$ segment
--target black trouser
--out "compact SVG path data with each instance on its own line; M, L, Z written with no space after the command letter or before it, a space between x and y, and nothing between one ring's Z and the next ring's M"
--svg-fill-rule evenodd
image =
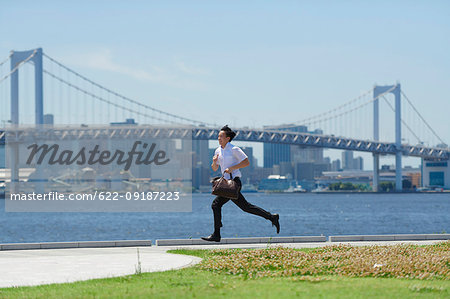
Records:
M239 208L248 213L260 216L266 219L271 220L272 218L271 214L263 209L248 202L239 191L239 195L238 199L231 199ZM214 222L215 234L220 234L220 227L222 227L221 218L221 212L222 206L230 200L230 198L228 198L217 196L214 200L211 207L213 211L214 217ZM239 177L235 177L234 179L240 186L242 185Z

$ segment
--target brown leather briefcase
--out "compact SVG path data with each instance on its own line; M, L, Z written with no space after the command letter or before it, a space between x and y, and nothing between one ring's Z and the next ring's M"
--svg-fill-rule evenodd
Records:
M240 187L232 178L232 175L230 174L231 179L225 179L224 176L215 178L211 181L212 185L212 194L215 195L219 196L233 199L237 199L239 197Z

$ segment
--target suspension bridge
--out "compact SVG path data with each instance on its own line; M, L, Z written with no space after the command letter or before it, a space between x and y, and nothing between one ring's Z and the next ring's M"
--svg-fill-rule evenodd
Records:
M153 107L144 100L137 100L123 95L92 80L44 53L41 48L28 51L11 51L10 56L0 62L0 81L1 113L0 142L5 142L5 137L8 133L8 140L22 140L28 138L27 134L36 134L22 128L22 124L44 125L50 123L56 125L50 129L45 127L40 131L59 139L78 139L113 138L137 138L146 136L172 138L181 138L189 134L194 139L209 140L217 138L219 125L170 113ZM450 159L450 149L415 107L410 99L401 89L400 83L388 86L375 86L357 97L323 113L285 125L257 128L237 128L235 140L242 141L296 145L355 151L369 152L373 154L374 164L373 189L377 191L379 176L379 156L384 155L395 155L396 164L396 189L400 192L402 184L402 156L409 156L435 160L445 161ZM122 126L104 126L125 119L137 120L138 125ZM380 121L380 113L392 113L391 122ZM30 93L29 85L19 85L19 81L34 81L34 93ZM301 126L318 128L314 133L297 130ZM383 125L388 126L381 136L379 127ZM34 98L34 105L22 98ZM373 126L366 125L372 118ZM394 103L388 98L394 95ZM381 102L386 111L382 112ZM34 75L29 71L33 67ZM22 97L19 102L19 91Z

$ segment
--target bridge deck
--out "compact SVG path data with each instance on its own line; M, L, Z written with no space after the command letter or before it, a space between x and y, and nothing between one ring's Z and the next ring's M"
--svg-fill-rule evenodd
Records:
M194 139L207 140L216 139L220 129L202 127L182 126L178 127L172 126L107 126L99 127L58 127L39 129L17 128L4 131L0 131L0 144L5 143L5 139L17 141L23 141L29 138L44 138L48 140L109 139L118 139L129 138L133 139L152 138L173 138L175 139L192 137ZM394 143L370 140L363 140L330 135L318 135L306 133L249 129L237 129L235 140L241 141L286 144L328 148L346 150L369 152L385 155L395 155L399 150L405 156L409 156L432 159L441 159L446 160L450 159L450 148L427 147L422 145L414 145L404 144L398 149Z

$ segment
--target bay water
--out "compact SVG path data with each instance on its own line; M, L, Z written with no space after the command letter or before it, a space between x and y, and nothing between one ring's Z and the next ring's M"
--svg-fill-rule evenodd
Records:
M231 201L224 205L222 212L222 237L248 237L337 235L378 234L417 234L450 232L450 193L411 193L389 194L357 193L343 194L303 193L291 193L285 194L243 193L248 201L271 212L280 214L281 233L277 235L275 229L268 220L243 212ZM213 217L211 206L214 196L209 194L193 194L193 212L177 213L21 213L5 212L4 199L0 199L0 243L113 240L167 239L178 238L196 238L209 235L213 230Z

